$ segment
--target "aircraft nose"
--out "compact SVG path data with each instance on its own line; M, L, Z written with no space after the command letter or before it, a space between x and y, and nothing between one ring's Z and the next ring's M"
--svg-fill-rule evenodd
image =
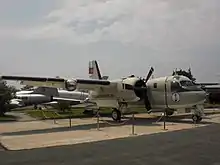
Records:
M201 92L197 93L197 98L198 96L199 101L203 101L204 100L205 101L207 97L207 95L205 91L199 91Z

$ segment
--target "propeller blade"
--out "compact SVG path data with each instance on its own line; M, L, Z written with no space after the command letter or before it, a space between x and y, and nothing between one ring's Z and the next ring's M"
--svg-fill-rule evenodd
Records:
M151 69L150 69L148 74L145 80L145 83L149 80L152 75L154 71L154 68L152 66Z
M147 109L148 113L150 112L151 108L151 106L147 96L147 91L144 91L144 100L145 108Z

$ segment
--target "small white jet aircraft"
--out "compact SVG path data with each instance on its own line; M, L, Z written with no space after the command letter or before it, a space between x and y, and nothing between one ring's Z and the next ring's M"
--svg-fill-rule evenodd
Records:
M66 103L70 105L75 105L83 103L85 103L87 98L88 98L88 93L76 91L70 91L62 90L54 88L40 87L37 88L33 90L25 90L16 92L15 96L16 97L11 100L10 104L13 105L12 107L22 107L27 106L34 105L34 109L37 109L37 104L52 105L50 106L56 105L59 103Z
M206 99L206 93L198 84L194 84L191 80L184 76L180 76L176 75L172 76L168 76L151 79L150 78L154 70L152 67L145 79L140 78L133 75L128 77L122 78L115 80L100 79L101 76L98 72L97 77L90 77L90 79L72 79L68 80L63 78L54 78L36 77L14 76L1 76L1 79L5 80L9 80L22 81L24 85L39 86L61 88L65 89L69 91L80 90L86 90L90 92L88 97L89 101L96 103L98 107L110 107L113 109L112 114L112 118L117 121L121 119L121 111L123 106L130 107L145 107L149 113L155 109L165 109L166 115L172 115L176 109L185 108L192 108L193 112L192 119L196 122L200 122L204 113L203 110L203 105Z

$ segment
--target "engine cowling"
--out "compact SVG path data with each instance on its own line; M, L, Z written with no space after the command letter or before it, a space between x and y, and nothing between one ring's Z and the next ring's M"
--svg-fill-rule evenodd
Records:
M65 83L65 89L68 91L74 91L76 88L76 83L77 85L76 80L66 80Z
M134 91L137 97L141 98L139 99L144 99L144 96L145 98L144 92L146 92L146 85L144 81L140 79L136 81L134 85Z
M130 78L132 77L130 77L125 79L121 82L124 84L124 89L127 90L133 90L136 96L140 98L141 99L143 99L144 95L143 92L143 88L146 88L146 84L145 84L144 80L134 77Z
M146 82L142 79L137 78L133 77L134 78L130 78L124 79L123 83L125 84L125 89L131 90L132 89L137 97L144 101L145 106L148 111L149 109L150 111L151 107L148 97L147 92Z

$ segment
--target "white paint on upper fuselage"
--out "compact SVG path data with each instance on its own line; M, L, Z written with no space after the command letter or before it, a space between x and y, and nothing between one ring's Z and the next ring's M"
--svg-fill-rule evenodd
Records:
M159 108L169 108L173 109L184 108L189 108L195 105L202 104L204 103L205 99L205 93L203 90L199 89L195 86L195 88L184 90L185 89L181 86L180 81L188 81L192 82L187 77L183 76L168 76L166 77L161 77L148 80L146 84L148 91L147 89L147 94L152 108L156 109ZM108 87L107 89L105 88L103 93L101 90L92 92L94 93L92 99L100 105L98 106L104 106L108 105L109 106L111 105L117 107L117 100L121 99L128 103L128 104L133 105L143 106L144 104L143 100L139 102L135 102L138 100L134 100L137 98L134 92L134 90L127 90L122 88L122 84L124 83L126 84L133 85L140 79L136 77L126 77L128 78L124 78L111 81L111 84L116 84L118 88L109 88L110 92L108 92ZM171 90L171 83L174 82L178 82L180 92L178 93L179 97L178 101L173 100L173 94L176 92ZM110 94L110 93L114 95L113 96L109 96L106 94Z
M89 94L84 92L76 91L72 91L62 90L58 90L59 97L63 98L76 99L83 100L87 98Z
M33 93L33 90L29 91L24 90L16 92L16 96L17 95L29 94Z

